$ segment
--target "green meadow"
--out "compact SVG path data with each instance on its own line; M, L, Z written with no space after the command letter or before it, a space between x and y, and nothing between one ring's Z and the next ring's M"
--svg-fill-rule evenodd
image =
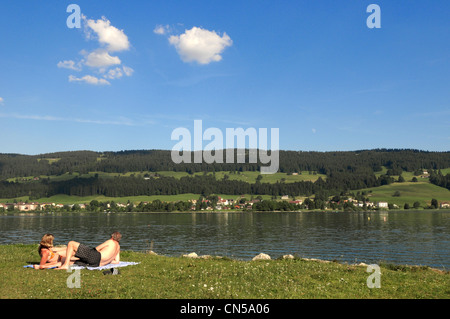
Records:
M442 202L450 202L450 191L444 188L432 184L428 182L422 182L413 182L395 183L378 187L360 190L361 192L365 191L371 202L376 202L383 201L397 205L402 209L405 203L407 203L412 207L413 203L417 201L423 208L430 204L432 198L437 199L439 203Z
M226 258L212 257L208 259L159 256L141 252L122 251L120 260L138 262L140 264L121 268L119 275L104 276L101 270L80 270L80 288L70 288L66 285L70 275L66 270L36 270L22 266L40 261L37 252L38 245L16 245L0 245L0 299L256 299L333 299L450 299L449 273L421 266L399 266L381 263L380 288L369 288L367 284L370 275L367 271L367 265L353 265L307 260L301 258L252 261L242 261Z
M297 175L288 175L287 173L261 174L257 171L232 172L220 171L213 173L209 172L207 175L213 175L217 179L222 180L226 174L230 180L235 180L242 181L250 183L255 183L259 175L262 177L260 181L262 183L270 183L283 182L288 183L304 181L310 181L314 182L320 177L325 180L327 175L322 174L318 174L314 172L302 172ZM166 171L164 172L158 172L162 176L169 176L179 178L186 176L191 176L185 172L180 172ZM205 174L200 172L193 175L201 175Z
M287 173L261 174L257 171L232 172L222 171L214 173L210 172L205 174L216 176L214 178L221 180L226 174L230 180L236 180L251 183L255 183L258 177L261 176L260 183L271 183L282 182L289 183L303 181L315 181L320 177L326 180L326 175L313 172L302 172L297 175L288 175ZM41 179L49 179L52 181L62 181L69 180L76 177L87 178L97 175L103 178L123 176L134 176L139 177L160 175L161 176L178 178L190 176L200 176L206 173L198 172L191 174L184 172L167 171L155 172L144 171L142 172L112 173L98 172L91 172L87 174L71 173L67 173L59 175L53 175L49 176L45 175L35 176L28 176L16 178L9 178L8 181L16 181L23 182L30 181L37 177Z
M444 188L431 184L427 178L418 177L418 182L411 182L414 176L412 172L403 172L402 175L406 182L400 183L395 182L389 185L352 191L355 192L366 192L370 201L374 202L385 201L389 203L398 205L401 209L406 202L412 207L415 202L419 202L421 207L429 206L432 198L437 199L439 203L444 202L450 202L450 191ZM125 204L129 202L137 203L142 202L150 202L158 199L166 202L185 201L199 198L200 194L192 194L167 195L139 196L117 197L93 196L77 197L79 196L58 195L45 198L34 199L33 201L44 203L77 204L88 203L94 200L102 202L111 201ZM261 175L258 171L235 172L220 171L213 173L206 173L198 172L193 175L212 175L219 180L226 178L251 183L255 183L259 177L261 183L290 183L302 181L316 181L319 177L325 180L327 176L313 172L301 172L296 175L289 175L285 173L280 173ZM173 177L178 179L187 176L193 176L185 172L163 171L158 173L150 172L130 172L122 174L116 173L92 172L88 174L68 173L60 175L46 176L39 176L40 179L47 178L53 181L59 181L68 180L76 177L85 178L91 177L97 175L104 178L112 178L118 176L135 176L140 178L144 178L150 176L164 176ZM245 194L241 196L222 194L216 194L220 197L230 199L239 199L243 197L247 199L251 199L253 195ZM25 201L30 201L28 196L13 198L0 198L0 202ZM29 177L14 178L10 181L31 182L35 176L27 176ZM379 176L386 173L387 169L384 166L382 171L374 175ZM262 195L262 199L272 199L271 195ZM450 168L441 170L443 174L450 173ZM396 181L399 176L392 176ZM305 199L300 196L296 199Z
M18 201L33 201L41 203L71 204L77 204L90 203L93 199L102 202L113 201L117 203L127 204L129 202L133 203L150 202L158 199L165 202L187 201L192 199L198 200L200 194L185 193L187 194L167 195L137 196L116 197L96 196L86 196L82 197L78 196L63 195L59 195L31 200L26 196L15 198ZM227 199L236 199L245 198L249 200L252 196L248 194L238 195L217 194L221 197ZM15 199L6 199L0 199L0 203L11 202ZM271 195L262 195L263 199L270 199Z
M196 194L186 193L188 194L166 195L140 196L116 197L92 196L78 197L80 196L58 195L32 200L41 203L79 204L88 203L93 200L97 200L101 202L112 201L125 204L129 202L137 203L142 202L149 202L157 199L168 202L185 201L199 198L200 194ZM146 176L155 176L155 172L128 172L123 174L115 173L93 172L88 174L66 173L61 175L43 176L31 176L9 179L9 181L28 182L32 181L36 177L42 179L47 178L53 181L60 181L69 180L76 177L85 178L94 177L97 173L99 177L110 178L121 176L134 176L143 178ZM303 172L297 175L289 175L285 173L279 173L262 175L260 183L277 183L275 182L289 183L301 181L315 181L320 177L325 180L327 175L319 174L312 172ZM217 179L223 179L226 174L230 180L237 180L251 183L255 183L260 173L258 172L229 172L222 171L213 173L206 173L213 176ZM163 171L157 173L158 175L177 178L192 176L186 172ZM253 195L247 194L240 195L218 194L218 196L228 199L238 199L243 198L251 199ZM12 202L14 199L18 201L30 201L28 196L23 196L12 199L10 198L0 198L0 202ZM261 195L263 199L271 199L271 195ZM201 171L192 175L205 175Z

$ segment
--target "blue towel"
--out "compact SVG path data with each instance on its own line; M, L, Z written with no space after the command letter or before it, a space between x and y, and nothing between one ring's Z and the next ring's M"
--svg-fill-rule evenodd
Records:
M22 266L25 268L34 268L34 265L24 265L26 266ZM45 268L46 269L52 269L57 268L56 265L55 267Z

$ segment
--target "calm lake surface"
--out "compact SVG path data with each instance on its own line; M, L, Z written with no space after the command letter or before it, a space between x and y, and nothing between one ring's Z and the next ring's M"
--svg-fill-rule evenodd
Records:
M123 236L121 244L123 250L145 251L151 249L161 255L174 256L194 252L200 255L224 256L244 260L249 260L261 252L268 254L274 259L285 254L291 254L306 258L314 258L351 263L377 263L382 261L396 264L425 265L443 269L450 269L450 210L438 210L434 211L411 211L371 213L329 212L278 212L256 213L247 212L195 213L29 213L0 215L1 244L19 243L30 244L37 244L44 233L54 233L56 245L66 244L70 239L95 246L107 239L114 230L119 230Z

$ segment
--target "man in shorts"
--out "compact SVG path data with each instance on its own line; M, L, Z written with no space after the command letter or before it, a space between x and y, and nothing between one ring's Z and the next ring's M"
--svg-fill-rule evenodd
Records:
M116 231L111 236L111 238L98 246L94 248L89 247L86 245L74 241L70 241L67 246L66 253L66 257L64 262L58 269L68 269L69 265L73 263L74 259L76 264L93 267L103 266L111 263L115 264L120 262L120 247L119 242L122 237L120 233Z

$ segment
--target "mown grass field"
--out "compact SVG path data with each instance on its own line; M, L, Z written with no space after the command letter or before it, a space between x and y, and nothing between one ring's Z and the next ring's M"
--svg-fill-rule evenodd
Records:
M214 175L218 179L222 180L226 174L230 180L236 180L251 183L255 183L258 176L262 176L261 183L274 183L284 181L282 182L289 183L303 181L315 181L320 177L326 180L326 175L313 172L302 172L297 175L289 175L285 173L266 174L262 175L257 171L233 172L221 171L213 173L207 173L207 175ZM99 177L104 178L122 176L130 176L143 177L147 174L154 177L155 172L143 172L112 173L98 172L91 172L87 174L67 173L60 175L53 175L49 176L45 175L35 176L30 176L15 178L9 178L8 181L20 181L18 182L32 181L35 177L39 177L41 179L48 178L52 181L62 181L71 179L77 177L86 178L95 176L97 173ZM186 172L162 171L157 173L158 175L163 176L173 177L178 179L182 177L191 176L195 175L200 176L204 174L203 172L198 172L191 175Z
M214 258L206 259L193 259L181 257L167 257L127 251L121 252L121 260L138 262L141 264L120 268L120 275L106 276L100 271L81 270L81 288L68 288L67 281L71 274L63 270L36 270L29 268L23 268L24 265L38 262L37 245L17 245L0 245L0 299L117 299L285 299L317 298L384 299L450 299L450 288L449 273L435 270L425 267L381 265L380 288L368 288L367 281L370 274L365 266L348 265L331 262L307 261L299 258L290 260L244 261Z
M412 207L414 202L418 201L422 207L427 207L430 203L432 198L437 199L439 203L444 202L450 202L450 191L427 182L406 182L402 183L395 183L379 187L357 190L361 192L365 191L371 202L385 201L397 205L402 209L406 202ZM79 204L85 203L89 203L93 200L97 200L100 202L112 201L125 204L129 201L135 203L146 202L150 202L157 199L168 202L183 201L194 199L198 199L200 195L189 193L188 194L168 195L140 196L118 197L92 196L81 197L65 195L58 195L46 198L40 198L33 201L41 203ZM217 194L218 196L228 199L241 199L240 195ZM28 196L14 198L18 201L23 201L30 200ZM0 202L11 202L15 199L0 199ZM271 195L262 195L263 199L271 199ZM243 194L244 198L250 199L252 196L248 194ZM397 191L401 194L399 197L393 196ZM300 196L299 199L305 199Z
M419 202L422 208L429 205L433 197L440 202L450 202L450 191L446 189L434 185L429 182L427 178L418 178L418 183L410 182L414 176L412 172L404 172L402 175L406 182L359 190L353 192L365 191L369 194L369 199L373 202L385 201L397 205L402 209L406 202L412 207L414 202ZM103 202L108 201L112 201L125 204L129 201L134 203L145 202L149 202L157 199L168 202L183 201L199 198L200 194L180 194L176 195L164 195L117 197L93 196L82 197L63 195L58 195L46 198L41 198L33 200L42 203L78 204L87 203L96 200ZM255 182L258 176L262 176L261 182L272 183L281 182L290 183L298 181L316 181L319 177L326 179L325 175L317 174L313 172L303 172L299 175L288 175L285 173L280 173L261 175L257 172L234 172L232 173L223 171L213 174L218 179L223 179L226 174L230 180L239 180L251 183ZM65 174L58 176L40 176L40 178L49 178L54 181L71 179L77 176L82 177L91 177L98 173L100 177L129 176L134 175L142 178L147 174L155 174L150 172L129 172L125 174L117 174L97 172L90 172L92 173L82 175L74 174ZM175 178L179 178L190 175L185 172L164 171L157 173L162 176L170 176ZM240 196L223 194L216 194L220 197L230 199L240 199ZM33 180L33 176L16 179L23 182ZM15 199L7 198L0 198L0 203L11 202ZM23 201L30 200L28 196L14 198L18 201ZM375 173L378 176L386 173L387 169L383 167L383 171ZM441 170L443 174L450 173L450 168ZM272 199L271 195L262 195L263 199ZM245 198L250 199L252 195L244 194ZM401 196L392 196L398 191ZM199 172L194 175L203 175L204 173ZM399 176L393 176L396 181ZM304 199L304 197L298 197L298 199Z
M169 195L136 196L117 197L95 196L86 196L82 197L78 196L62 195L64 194L32 200L29 200L28 196L14 198L18 201L24 201L28 200L31 202L33 201L41 203L73 204L80 204L85 203L87 204L94 200L101 202L113 201L116 203L121 203L125 204L129 201L133 203L150 202L158 199L165 202L185 201L193 199L197 200L200 196L199 194L185 193L187 194ZM250 199L252 195L247 194L241 195L218 194L220 197L228 199L240 199L242 195L245 198ZM0 203L13 202L14 199L0 199ZM262 195L263 199L270 199L271 195Z
M432 184L428 182L418 182L413 182L395 183L378 187L359 190L362 191L366 191L371 201L376 202L383 201L398 205L399 207L403 208L404 204L407 203L412 207L414 202L419 202L422 208L423 207L429 206L432 198L437 199L439 203L442 202L450 202L450 191L444 188ZM396 192L400 192L400 196L393 196Z
M235 180L242 181L250 183L255 183L258 176L262 176L261 183L271 183L282 182L289 183L303 181L310 181L314 182L320 177L325 180L327 175L322 174L318 174L314 172L303 172L297 175L289 175L285 173L281 173L267 174L261 175L258 171L253 171L235 172L231 173L226 171L220 171L213 173L208 173L208 175L213 175L219 180L223 179L226 174L230 180ZM183 172L163 171L165 172L159 172L157 173L163 176L171 176L176 178L180 178L185 176L189 176L189 173ZM193 175L204 175L200 172Z
M187 193L188 194L168 195L140 196L116 197L94 196L77 197L79 196L58 195L49 197L32 200L41 203L77 204L88 203L93 200L97 200L101 202L112 201L125 204L129 201L134 203L145 202L149 202L157 199L168 202L183 201L194 199L198 199L200 195ZM303 172L299 175L288 175L285 173L279 173L262 175L261 183L270 183L283 182L288 183L300 181L315 181L320 177L326 179L325 175L307 172ZM94 176L97 174L101 177L108 178L112 178L118 176L134 176L143 178L147 174L152 175L152 172L129 172L124 174L97 172L90 172L92 173L79 175L78 173L49 176L39 176L39 178L48 178L52 181L59 181L68 180L77 177L86 178ZM257 177L261 174L258 172L234 172L232 173L223 171L214 173L215 178L222 180L226 174L230 180L237 180L255 184ZM162 176L170 176L178 179L185 176L192 176L185 172L162 171L157 173ZM28 196L23 196L12 199L10 198L0 198L0 203L11 202L15 199L18 201L30 201ZM12 178L8 181L16 181L23 182L32 181L35 176L27 176L29 177ZM230 199L240 199L242 195L216 194L220 197ZM262 199L271 199L271 195L262 195ZM250 199L253 195L243 194L243 197ZM193 175L202 175L205 173L199 172ZM213 175L213 173L208 173L208 175Z

